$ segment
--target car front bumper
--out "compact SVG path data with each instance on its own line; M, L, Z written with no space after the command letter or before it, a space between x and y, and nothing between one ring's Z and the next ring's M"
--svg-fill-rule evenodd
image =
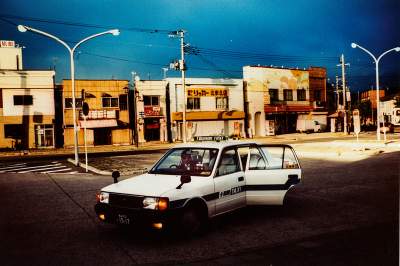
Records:
M162 211L143 209L133 209L117 207L108 204L102 203L97 203L95 206L95 211L99 219L105 222L114 224L131 225L149 225L157 223L167 224L177 220L181 212L179 208Z

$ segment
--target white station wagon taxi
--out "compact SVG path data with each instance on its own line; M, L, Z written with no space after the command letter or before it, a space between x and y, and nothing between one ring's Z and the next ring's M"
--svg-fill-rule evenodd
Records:
M141 224L146 223L158 228L175 225L184 232L190 234L198 231L209 218L249 205L282 205L287 191L301 181L301 168L297 157L292 147L288 145L263 145L251 142L233 141L225 142L208 142L181 144L168 151L147 173L118 182L119 173L113 173L114 184L104 187L97 196L97 202L95 210L100 220L107 222L119 224Z

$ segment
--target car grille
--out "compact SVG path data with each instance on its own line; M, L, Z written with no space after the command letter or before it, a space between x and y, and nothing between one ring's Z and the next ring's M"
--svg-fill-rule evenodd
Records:
M138 209L143 207L143 201L144 197L142 196L135 196L116 194L110 194L109 197L109 203L111 206L118 207L134 209Z

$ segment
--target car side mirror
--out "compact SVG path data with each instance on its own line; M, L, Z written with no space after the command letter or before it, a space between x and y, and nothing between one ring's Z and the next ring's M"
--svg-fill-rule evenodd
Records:
M118 171L113 171L112 174L112 178L114 179L114 183L118 183L118 179L120 176L120 172Z
M181 189L182 185L186 183L190 183L191 181L191 176L189 175L182 175L180 179L180 183L181 181L180 185L177 186L176 189Z

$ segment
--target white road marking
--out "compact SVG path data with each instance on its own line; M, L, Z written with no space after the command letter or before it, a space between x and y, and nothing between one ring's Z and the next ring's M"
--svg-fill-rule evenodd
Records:
M55 170L40 172L41 173L54 173L59 172L72 170L72 168L65 168L61 169Z
M20 171L17 173L24 173L33 172L45 170L58 169L62 168L66 168L67 167L62 165L60 166L48 167L44 168L42 167L34 169L32 169L24 171Z
M21 167L27 164L25 163L18 163L20 164L15 164L4 167L1 167L0 170L3 170L16 167Z
M16 167L12 169L2 170L0 170L0 173L6 173L4 172L14 171L16 172L20 170L24 170L37 168L41 168L51 166L58 166L62 164L60 163L56 164L41 165L26 167Z

